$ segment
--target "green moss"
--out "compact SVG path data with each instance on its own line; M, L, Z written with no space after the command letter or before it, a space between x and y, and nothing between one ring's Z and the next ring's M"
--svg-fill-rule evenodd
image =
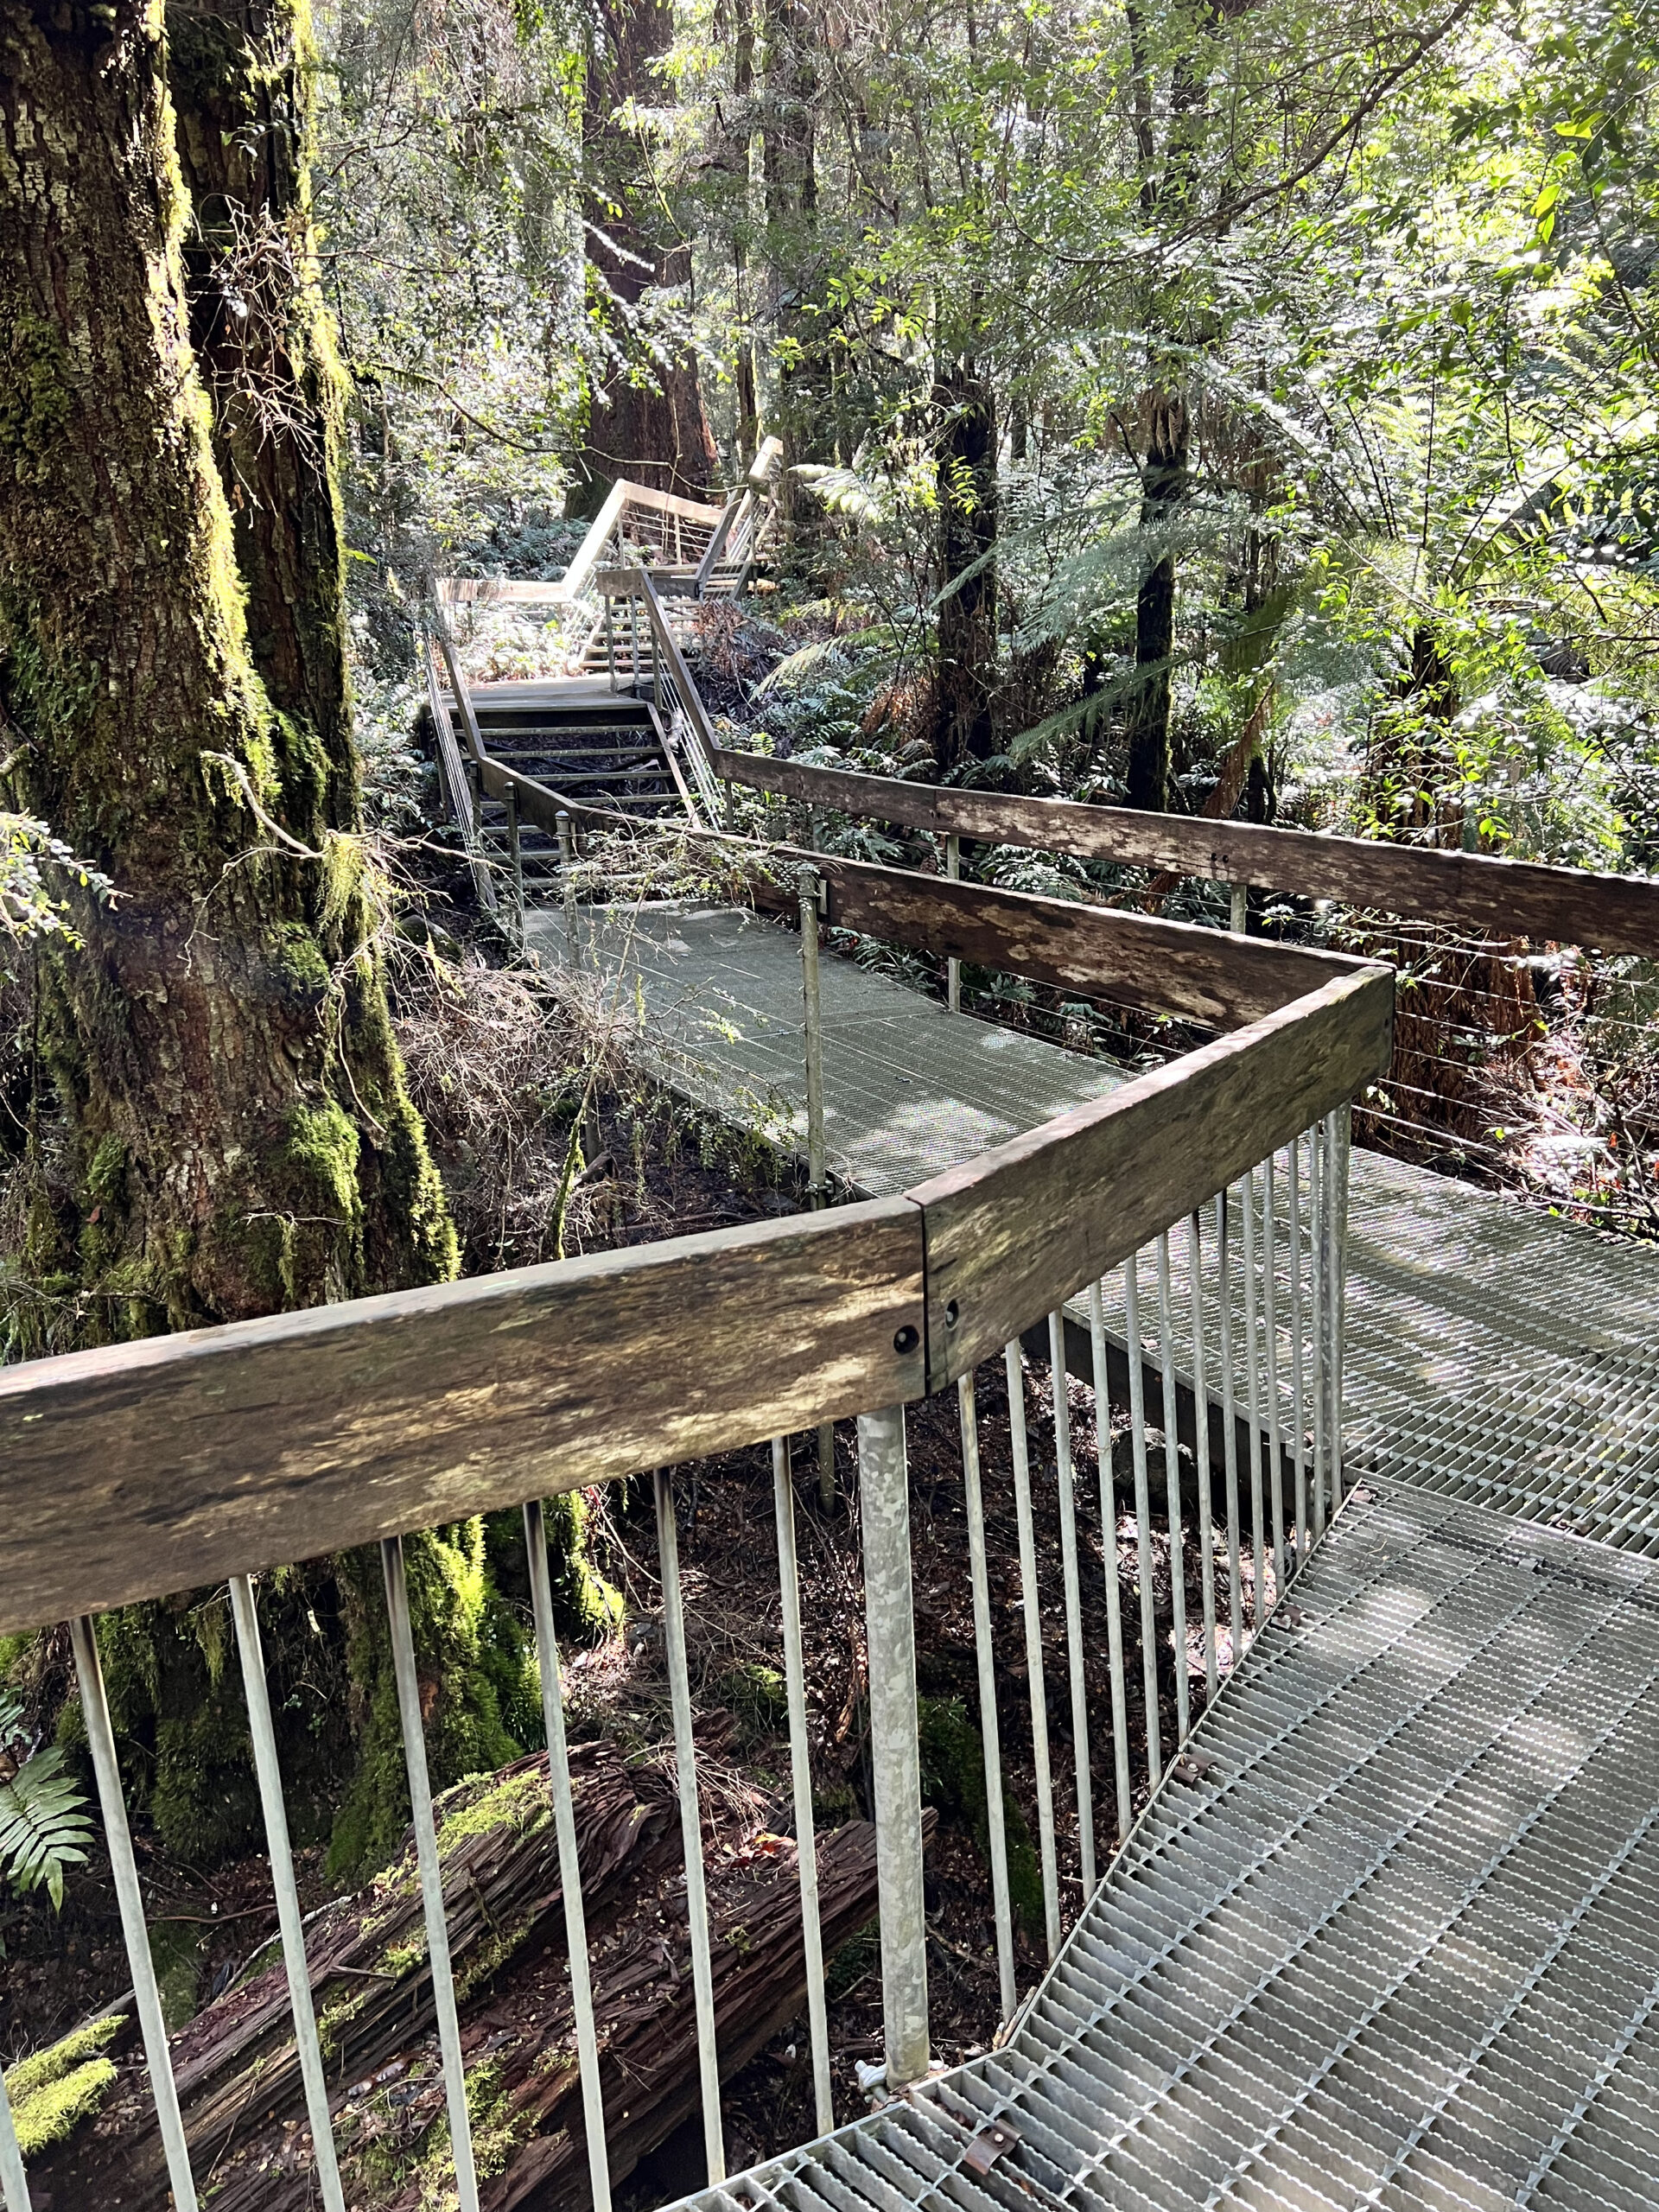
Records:
M720 1676L716 1686L722 1701L731 1709L743 1738L751 1745L779 1733L787 1725L787 1691L784 1675L776 1669L759 1663L746 1663Z
M428 1758L435 1786L440 1789L467 1774L493 1771L518 1756L523 1747L504 1723L500 1688L505 1669L526 1703L532 1694L523 1680L527 1662L524 1634L506 1614L487 1571L483 1521L477 1516L450 1529L409 1537L404 1546L417 1668L423 1692L431 1700L426 1731ZM349 1665L358 1720L359 1754L356 1772L334 1826L329 1853L330 1872L344 1877L386 1860L409 1819L407 1783L378 1554L364 1553L340 1563L354 1594Z
M924 1802L965 1820L979 1852L988 1866L990 1837L982 1738L960 1701L921 1697L917 1703ZM1027 1933L1040 1934L1045 1923L1040 1871L1028 1827L1004 1773L1003 1783L1003 1820L1011 1905Z
M11 457L13 478L23 484L45 480L63 442L73 413L71 356L60 330L26 310L12 319L3 372L0 377L0 449Z
M116 2067L103 2051L123 2024L124 2016L117 2014L84 2025L56 2044L19 2063L4 2077L20 2149L26 2161L68 2138L76 2127L99 2112L117 2077Z

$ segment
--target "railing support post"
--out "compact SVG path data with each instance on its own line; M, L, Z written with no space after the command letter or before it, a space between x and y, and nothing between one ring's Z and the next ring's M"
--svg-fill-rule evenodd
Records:
M1230 887L1230 931L1234 934L1243 935L1247 932L1248 915L1248 885L1242 881L1233 881Z
M947 1003L951 1013L960 1012L960 961L953 957L947 960ZM946 871L948 880L956 881L960 879L960 836L956 833L949 833L946 841Z
M582 970L582 962L578 931L574 878L574 851L570 817L563 808L556 810L556 822L561 866L563 902L565 918L568 957L572 972L577 974Z
M516 791L510 785L505 796L510 861L513 881L518 947L524 949L525 928L525 894L519 819Z
M899 1405L858 1417L861 1513L863 1549L887 2081L891 2094L926 2075L930 2064L925 1920L915 1648L904 1410Z
M823 1082L822 1006L818 951L818 874L807 867L798 875L798 893L804 998L804 1029L807 1103L808 1168L808 1205L818 1211L828 1204ZM836 1500L833 1423L823 1423L817 1432L819 1507L827 1514Z
M3 2078L0 2075L0 2199L8 2212L31 2212L31 2202L27 2180Z

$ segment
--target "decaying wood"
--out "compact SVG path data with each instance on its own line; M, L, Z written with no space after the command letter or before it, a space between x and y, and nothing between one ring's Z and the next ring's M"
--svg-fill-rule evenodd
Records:
M1305 1001L1133 1081L916 1189L925 1224L930 1391L944 1388L1228 1184L1388 1066L1393 997L1392 973L1380 967L1347 976Z
M22 1363L0 1371L0 1465L4 1467L8 1541L0 1548L0 1632L11 1632L443 1522L658 1465L691 1459L921 1394L922 1243L917 1208L896 1198L706 1233L423 1289Z
M1269 827L913 784L720 750L715 772L727 779L852 814L930 831L1283 891L1509 937L1592 945L1605 951L1659 957L1659 880Z
M437 1809L461 1840L445 1846L446 1895L475 2128L500 2153L484 2158L486 2212L575 2207L587 2194L586 2158L556 1846L547 1808L543 1757L451 1792ZM613 1746L585 1745L572 1756L613 2176L620 2180L696 2108L697 2070L680 1842L671 1777L653 1761L627 1763ZM412 1847L370 1891L310 1923L307 1942L347 2198L361 2212L416 2212L423 2139L444 2108ZM283 1971L278 1961L210 2006L172 2040L174 2063L199 2184L212 2168L214 2212L308 2212L315 2190ZM721 2075L734 2074L803 2005L804 1987L796 1848L786 1838L726 1839L705 1824ZM41 2208L119 2202L130 2212L162 2212L169 2197L142 2059L130 2052L105 2108L31 2176ZM825 1948L834 1948L867 1923L876 1906L873 1830L861 1822L818 1839Z

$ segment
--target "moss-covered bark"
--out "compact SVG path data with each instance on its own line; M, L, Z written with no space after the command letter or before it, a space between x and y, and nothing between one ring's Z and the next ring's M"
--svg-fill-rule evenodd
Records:
M27 1268L61 1302L56 1341L135 1335L442 1278L454 1269L454 1241L394 1046L372 937L346 719L338 537L329 474L333 384L308 294L302 176L304 69L266 58L273 130L296 165L296 284L285 340L300 428L270 425L259 499L243 499L248 589L214 448L213 412L192 346L183 251L189 207L179 167L159 9L131 1L31 10L6 2L0 17L0 692L7 800L46 819L117 885L112 907L66 883L82 948L48 944L39 955L35 1129L39 1181ZM40 1305L29 1304L11 1349L40 1349ZM294 16L269 11L270 37L301 41ZM237 433L219 439L235 486Z

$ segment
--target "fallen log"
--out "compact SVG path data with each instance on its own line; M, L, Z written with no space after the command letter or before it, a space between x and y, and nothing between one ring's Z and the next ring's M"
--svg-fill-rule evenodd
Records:
M548 1805L544 1756L449 1791L438 1805L450 1938L486 2212L551 2212L588 2200L587 2169L556 1844ZM619 2180L697 2108L697 2071L683 1875L671 1777L658 1762L627 1762L611 1746L585 1745L572 1753L573 1782L613 2173ZM448 2171L449 2153L413 1841L368 1892L327 1909L307 1926L308 1952L347 2198L356 2212L416 2212ZM242 1980L172 2038L174 2064L199 2185L211 2174L213 2212L304 2212L315 2202L313 2164L281 1957L273 1945ZM722 1836L704 1826L721 2071L729 2077L802 2007L804 1986L796 1850L787 1838ZM127 2212L163 2212L170 2199L142 2057L130 2050L98 2118L44 2158L31 2177L38 2212L119 2201ZM874 1832L861 1822L818 1839L824 1945L831 1950L866 1924L875 1910Z

